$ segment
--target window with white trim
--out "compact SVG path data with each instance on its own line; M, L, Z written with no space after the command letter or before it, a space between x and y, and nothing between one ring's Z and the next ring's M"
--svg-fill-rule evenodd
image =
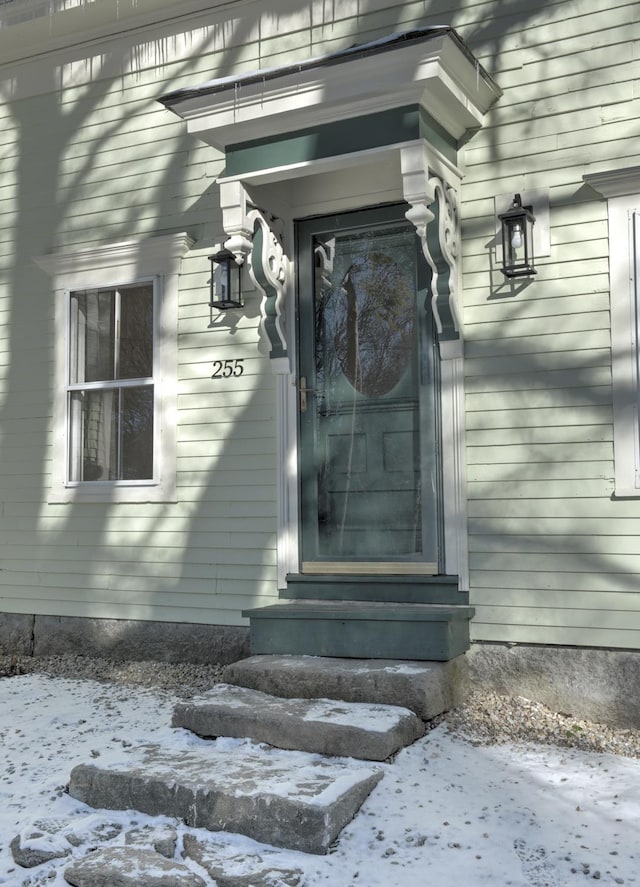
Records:
M155 283L151 281L108 288L69 292L68 364L69 372L67 404L68 477L69 483L94 483L118 481L147 482L154 480L154 300Z
M55 367L51 502L101 501L120 502L176 501L176 409L178 281L182 258L194 242L183 232L136 242L112 244L89 249L40 257L35 261L54 277L56 362Z
M586 182L607 198L608 208L612 367L614 461L614 495L619 498L640 497L640 167L584 176Z

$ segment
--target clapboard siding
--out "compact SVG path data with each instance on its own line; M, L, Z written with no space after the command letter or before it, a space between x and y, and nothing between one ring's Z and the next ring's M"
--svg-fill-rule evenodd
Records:
M476 340L470 337L467 351L470 361L485 357L497 358L508 355L513 361L517 361L519 354L527 354L536 355L541 363L546 359L546 352L557 352L567 355L571 352L583 353L586 349L595 351L605 349L610 345L610 334L608 329L592 329L592 330L563 333L546 332L535 336L512 337L499 341L486 339Z
M616 555L605 552L592 553L589 549L577 553L563 550L559 552L548 549L545 553L520 551L516 553L506 552L471 552L470 558L472 569L496 572L522 570L526 572L544 567L543 571L550 574L562 572L574 573L580 571L595 573L602 572L611 573L617 559ZM625 559L628 571L637 575L640 571L640 555L627 554ZM563 601L557 600L557 607L570 606L570 600Z
M634 501L613 502L613 471L606 203L585 192L581 176L590 169L637 164L637 95L638 59L634 47L640 33L637 7L630 4L590 4L588 15L579 4L543 5L521 33L521 47L493 57L479 52L486 64L491 60L505 94L465 153L467 178L463 187L465 324L467 343L466 380L471 598L476 608L473 637L495 641L638 646L640 615L635 593L640 586L639 507ZM539 258L537 279L513 298L495 292L501 282L489 272L487 243L495 231L494 209L481 192L497 194L539 187L550 189L551 255Z
M591 628L619 630L629 629L631 623L636 621L639 614L634 610L617 610L561 609L556 606L551 608L533 607L519 607L517 613L517 621L513 620L516 627L521 625L561 628L567 623L571 624L572 629L587 629ZM498 623L510 617L504 612L514 613L511 609L500 607L482 606L482 618L488 623Z
M519 428L501 427L495 423L495 427L469 431L468 442L470 448L518 446L524 445L532 447L532 455L535 454L536 445L583 441L590 442L611 440L610 419L607 424L585 426L575 423L571 425L561 425L557 420L555 425L543 427L537 425L525 426ZM505 450L496 453L499 458L505 455ZM533 417L527 417L529 421L533 423Z
M495 624L487 620L482 622L482 641L501 643L571 646L576 647L604 647L610 649L634 649L637 644L637 628L614 630L608 627L573 627L571 618L567 620L569 625L557 626L546 622L535 624L525 621L516 625L504 620L504 615L501 611ZM601 623L596 614L592 622L597 626ZM477 620L482 619L482 611L477 611Z
M607 271L587 276L583 267L582 272L573 277L554 280L553 287L541 287L539 292L531 300L511 302L508 296L487 302L487 278L477 274L474 279L468 274L466 278L469 285L465 287L466 312L470 312L469 324L478 319L473 312L476 307L489 317L493 315L506 321L510 319L510 311L517 315L524 316L538 314L545 317L545 308L548 316L553 313L559 300L566 297L578 300L578 306L585 297L589 298L594 294L600 294L605 304L609 305L609 281L608 266Z
M493 379L502 374L508 376L510 372L536 374L546 370L554 371L559 370L571 371L576 365L581 369L588 367L611 367L611 352L608 348L593 349L576 354L575 352L552 352L545 354L543 359L536 353L527 353L516 355L515 351L508 357L494 357L485 353L483 357L470 358L464 362L467 376L489 376Z
M491 464L497 461L503 461L510 465L517 463L548 462L595 461L613 458L613 446L610 442L578 443L572 442L564 444L551 444L547 443L535 445L531 443L506 446L502 448L492 447L469 447L468 454L468 464L487 463Z
M184 304L199 306L179 328L177 504L50 506L45 503L50 465L45 455L50 434L51 389L41 381L52 379L51 335L41 337L28 352L29 337L24 337L21 365L31 371L10 379L12 398L5 404L2 447L2 521L0 594L3 608L15 611L238 624L241 608L275 598L275 466L274 381L267 361L257 356L257 326L241 321L230 349L228 330L210 331L206 299L207 253L185 261ZM162 39L147 49L149 68L111 79L99 73L92 96L82 64L77 64L78 87L71 66L59 70L69 87L58 94L36 92L47 62L38 63L33 97L22 100L20 112L30 125L18 135L9 123L1 128L3 188L0 197L0 254L10 264L17 248L12 223L31 216L33 232L28 254L138 237L161 230L196 230L206 249L221 232L220 215L212 198L200 212L191 210L222 168L218 154L185 137L183 125L154 101L161 92L232 70L251 70L261 64L259 32L277 34L257 15L250 31L225 16L201 38L214 37L204 55L186 41L189 57L175 58L175 49ZM231 353L245 357L244 378L222 385L211 379L213 359ZM278 37L280 52L296 48L306 55L297 27ZM12 369L18 328L13 326L3 338L6 350L0 361ZM28 401L45 389L40 423L24 410L23 390ZM40 170L37 185L30 188L23 171L30 167ZM28 437L38 442L19 451L19 440ZM51 298L42 285L40 300L51 307ZM153 62L154 51L162 55L162 69ZM227 58L227 38L235 39ZM13 409L19 402L21 421ZM8 287L6 299L16 299Z
M628 571L618 572L585 573L582 569L576 573L566 572L558 572L551 583L549 574L538 570L528 572L521 570L496 572L491 578L479 573L477 587L487 589L483 594L487 593L491 595L504 593L504 602L506 606L513 602L512 594L522 590L531 589L533 594L550 592L562 595L568 599L575 592L592 592L601 596L600 603L606 607L608 601L606 594L610 592L615 595L620 594L638 594L638 577Z
M516 589L494 589L485 591L486 609L484 614L488 621L493 621L497 615L502 615L503 608L513 606L526 608L522 615L523 620L531 621L527 615L527 611L539 609L552 610L557 606L557 592L548 590L520 588ZM586 616L582 619L588 624L602 625L600 605L602 601L601 589L587 593L575 588L571 593L572 609L583 611ZM640 607L640 596L631 592L611 593L607 600L607 609L622 613L627 620L630 614L637 614ZM621 627L626 627L624 621Z
M469 513L471 518L562 518L565 534L573 519L578 522L586 518L593 518L604 529L614 519L632 518L636 520L640 517L636 500L623 499L614 501L609 498L597 497L582 499L578 503L570 499L548 500L542 497L525 500L508 498L500 499L488 499L481 501L471 500L469 504ZM620 564L622 570L625 564Z
M497 392L509 392L509 397L517 399L512 402L517 405L519 397L517 392L524 391L531 392L528 397L534 397L533 392L537 392L538 404L543 405L556 402L557 397L572 397L572 403L580 403L575 398L582 399L581 403L591 403L593 400L588 390L581 389L599 388L603 403L610 402L610 396L607 392L611 382L611 366L594 366L577 368L571 371L550 371L543 369L536 373L531 372L527 373L516 372L508 376L469 376L466 381L467 395L474 394L473 398L468 399L477 411L483 408L479 399L481 395Z
M611 407L604 402L608 389L603 387L600 392L595 391L593 396L579 388L571 389L555 399L552 392L548 392L545 399L537 389L533 392L501 392L499 398L501 409L496 409L496 398L485 394L480 396L486 405L468 413L470 434L476 434L483 430L496 430L522 429L543 431L549 428L565 427L574 429L573 433L579 433L580 427L593 427L596 421L611 425ZM509 409L508 402L515 402L516 408ZM501 443L494 438L493 444Z
M549 329L549 323L553 323L553 335L557 337L558 347L563 348L563 342L568 340L571 333L582 333L607 329L609 321L609 311L590 312L586 310L582 313L561 313L550 310L530 318L512 316L492 322L477 323L470 327L469 344L472 351L472 343L479 343L483 341L495 341L498 333L507 348L510 339L517 339L520 346L527 348L530 337L546 335Z
M618 554L639 555L632 537L622 535L610 537L585 538L585 534L563 534L561 551L551 552L555 555L569 556L574 555L584 556L594 562L594 572L611 572L603 567L602 558ZM473 533L470 540L470 550L476 552L511 553L515 552L536 553L540 554L549 552L550 536L542 533L526 534L519 536L515 535L507 538L497 538L491 534ZM563 561L562 570L567 571L567 562ZM522 567L526 572L526 565ZM581 564L580 569L586 566Z
M83 599L68 599L60 595L64 590L64 583L58 588L52 587L49 595L26 596L24 587L17 586L21 594L3 596L5 612L31 614L35 612L39 614L100 619L113 619L115 610L118 619L129 620L149 620L167 622L202 624L211 624L211 615L213 610L216 625L237 625L246 622L238 614L238 607L227 609L212 606L216 600L215 594L210 594L206 609L199 607L183 607L180 602L179 589L173 598L173 605L164 607L156 605L152 599L142 604L130 604L125 601L116 605L111 601L111 589L90 585L86 582L87 596ZM255 606L257 602L275 603L272 599L261 597L249 599L248 606ZM250 585L256 588L256 578L251 576L239 583L240 588ZM46 574L40 578L46 582ZM276 580L273 576L269 586ZM34 574L34 580L40 577Z
M581 480L604 478L611 480L610 460L602 460L588 461L574 462L565 463L537 462L526 465L516 463L510 466L506 463L490 464L478 462L467 466L467 477L469 484L504 481L506 477L516 475L521 481L532 480L554 480L558 481ZM510 521L505 525L489 521L492 526L501 533L506 530L511 531L513 526ZM538 522L530 522L529 527L537 526ZM478 525L470 522L470 527ZM471 496L474 488L470 488ZM558 533L563 531L558 528Z
M146 547L143 558L130 540L125 544L121 533L104 534L99 547L91 548L92 535L88 532L78 534L77 546L58 546L45 561L51 563L53 569L56 564L74 562L78 565L70 570L74 572L82 569L83 565L99 565L102 571L106 571L108 564L113 564L113 572L144 576L146 568L141 565L146 562L151 572L165 561L170 568L169 575L173 575L171 565L175 558L175 550L182 551L188 541L189 550L180 563L206 565L210 562L211 536L203 533L163 533L162 547ZM274 566L274 554L272 550L262 550L262 546L270 544L268 535L248 534L253 540L253 547L232 544L233 535L227 531L216 536L225 554L220 560L220 564ZM3 547L3 553L12 563L11 552Z
M584 187L582 176L589 168L637 164L639 12L636 3L528 2L516 8L500 2L345 0L339 5L281 3L275 11L248 0L194 14L169 9L164 1L159 19L105 44L88 33L86 52L41 53L14 69L0 65L0 79L16 74L11 100L0 107L0 339L0 609L18 612L239 624L241 608L276 600L276 380L258 347L258 296L248 294L246 312L238 319L211 328L207 306L210 247L222 237L216 178L224 169L220 154L186 135L184 125L156 102L165 93L218 77L286 64L418 26L452 23L498 81L505 94L464 150L462 253L472 601L477 612L472 631L477 639L640 647L640 605L633 592L640 579L640 504L612 501L611 361L608 292L607 206ZM177 503L49 505L53 375L52 302L46 278L30 264L33 255L180 230L192 232L198 242L183 264L178 313L177 420ZM550 189L552 255L540 258L537 280L514 296L505 288L489 244L496 231L494 196L534 188ZM229 380L211 379L214 359L243 358L244 374ZM102 13L88 5L87 22L100 22ZM61 89L50 90L54 68ZM0 32L0 50L11 32Z
M555 500L569 497L574 500L587 499L600 495L610 497L613 493L613 481L607 478L584 478L578 479L538 478L523 481L518 478L518 462L512 462L501 478L485 482L469 482L469 501L506 498L521 499L530 499L536 497L543 497L550 500ZM531 445L532 457L536 462L543 460L546 455L547 446L540 447L537 454L535 445ZM545 569L550 569L550 564L545 559ZM506 452L504 458L510 458L510 453Z
M611 400L610 377L610 368L597 366L582 368L580 374L563 371L550 371L540 367L537 373L520 372L508 377L496 376L481 376L470 379L467 394L469 421L474 422L475 413L499 410L512 410L522 408L544 408L556 406L587 406L595 404L610 405Z

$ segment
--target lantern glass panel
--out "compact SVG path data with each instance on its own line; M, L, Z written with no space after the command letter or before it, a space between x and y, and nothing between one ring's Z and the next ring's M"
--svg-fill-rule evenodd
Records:
M500 216L502 230L503 264L502 271L506 277L529 276L535 274L533 244L533 226L535 218L528 208L522 207L514 201L513 208Z
M224 309L242 306L241 278L242 272L241 266L236 262L232 253L226 250L222 250L210 258L212 268L210 282L210 307Z

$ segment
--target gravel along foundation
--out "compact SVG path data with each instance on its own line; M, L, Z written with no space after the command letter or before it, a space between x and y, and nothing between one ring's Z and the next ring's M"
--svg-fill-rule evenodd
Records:
M475 691L464 705L432 722L429 726L436 726L444 720L450 731L473 743L490 744L509 742L534 742L581 750L617 754L640 759L640 730L615 728L554 712L543 705L521 697L507 697L488 691ZM187 699L204 692L223 680L224 666L122 661L73 656L43 658L0 656L0 677L22 674L39 673L55 677L95 680L119 685L171 691Z

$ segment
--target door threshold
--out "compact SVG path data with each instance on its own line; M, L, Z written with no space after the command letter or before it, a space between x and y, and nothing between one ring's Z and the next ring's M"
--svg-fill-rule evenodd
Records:
M438 574L438 567L436 563L386 562L330 562L303 562L301 569L302 574L325 575L425 575L434 576Z

